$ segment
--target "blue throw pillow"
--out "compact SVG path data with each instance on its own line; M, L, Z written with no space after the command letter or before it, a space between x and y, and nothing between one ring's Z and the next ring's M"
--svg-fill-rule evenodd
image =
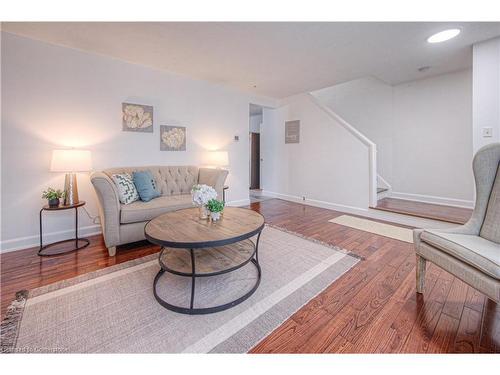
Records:
M140 171L136 172L133 172L133 181L137 189L139 196L141 200L147 202L152 199L160 196L160 192L157 190L156 183L152 174L150 171Z

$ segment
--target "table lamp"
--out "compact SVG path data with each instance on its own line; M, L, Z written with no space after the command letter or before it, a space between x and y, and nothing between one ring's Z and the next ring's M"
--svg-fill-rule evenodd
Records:
M53 150L52 155L51 168L49 169L53 172L66 172L64 192L65 193L64 200L64 205L73 205L79 203L77 184L76 172L87 172L91 170L91 153L87 150L82 150L69 149L65 150Z
M208 166L220 168L229 166L228 154L228 151L208 151L206 157L206 163Z

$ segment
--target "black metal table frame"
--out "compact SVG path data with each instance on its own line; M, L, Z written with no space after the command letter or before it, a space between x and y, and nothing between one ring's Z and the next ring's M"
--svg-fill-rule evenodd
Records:
M54 209L43 207L42 208L39 213L39 219L40 241L40 245L39 249L37 253L39 256L46 257L55 256L70 253L84 248L88 246L90 242L87 238L78 238L78 208L84 205L83 205L61 206ZM43 219L42 211L53 211L66 210L68 209L75 209L75 238L68 239L54 242L43 246L43 224L42 217ZM42 251L46 249L55 245L75 241L75 247L72 249L52 254L44 254ZM85 243L81 246L79 246L79 241L83 241Z
M261 268L258 261L258 248L261 233L264 227L264 224L258 229L241 236L225 240L218 241L189 243L165 242L161 243L157 240L151 237L145 232L145 236L149 241L161 245L162 249L159 254L159 263L161 268L155 277L153 284L153 291L155 299L164 307L172 311L185 314L194 315L209 314L226 310L241 303L250 297L257 289L260 283L261 277ZM215 276L231 272L241 268L250 262L257 268L257 279L253 287L243 295L230 302L215 306L202 308L194 308L196 277L206 277ZM194 251L198 249L228 245L254 237L257 234L257 238L255 242L251 241L254 248L252 255L244 262L236 266L216 272L211 273L197 274L195 260ZM190 304L189 308L170 304L160 297L157 292L157 284L160 278L166 272L180 276L191 277L191 289ZM167 267L161 260L162 255L165 249L169 247L183 249L190 252L192 270L190 273L186 273L173 270Z

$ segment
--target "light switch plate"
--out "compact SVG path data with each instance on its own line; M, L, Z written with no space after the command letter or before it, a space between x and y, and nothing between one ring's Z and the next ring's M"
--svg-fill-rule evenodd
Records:
M482 136L485 137L492 137L493 135L493 129L490 127L483 127L482 130Z

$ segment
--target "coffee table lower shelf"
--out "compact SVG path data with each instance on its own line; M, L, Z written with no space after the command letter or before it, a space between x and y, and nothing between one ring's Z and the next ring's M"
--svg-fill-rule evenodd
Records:
M255 243L249 239L222 246L190 249L188 248L177 248L163 247L159 255L159 262L161 269L155 277L153 288L154 295L157 301L164 307L169 310L180 313L192 315L209 314L226 310L241 303L250 297L257 289L260 283L261 277L261 269L258 260L258 247L260 236L260 232ZM253 263L257 271L257 278L254 284L250 290L241 296L230 302L215 306L205 307L194 307L196 278L201 277L210 277L236 271L249 263ZM178 306L170 303L158 295L157 286L160 279L166 272L172 274L191 278L191 290L190 303L189 307Z

